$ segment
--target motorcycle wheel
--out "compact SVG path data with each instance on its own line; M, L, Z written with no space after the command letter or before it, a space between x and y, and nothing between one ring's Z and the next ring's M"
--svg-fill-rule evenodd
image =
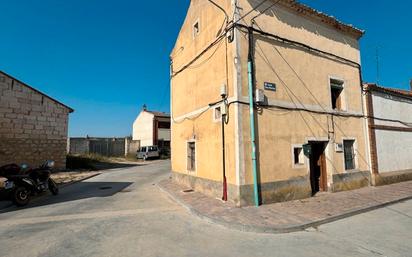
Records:
M54 195L58 195L59 193L59 189L56 183L50 178L48 181L48 185L50 192Z
M15 189L12 194L12 200L14 204L21 207L21 206L25 206L29 203L31 194L30 189L29 191L26 187L20 186Z

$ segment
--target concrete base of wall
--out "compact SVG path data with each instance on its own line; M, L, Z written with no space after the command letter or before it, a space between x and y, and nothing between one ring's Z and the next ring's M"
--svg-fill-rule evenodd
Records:
M379 186L392 184L412 180L412 170L407 170L403 171L400 171L390 172L378 174L373 174L372 179L372 184L375 186Z
M312 192L309 177L301 177L283 181L279 181L268 183L261 184L259 188L261 203L264 204L268 204L272 203L303 199L311 197L311 192ZM249 206L254 205L254 192L253 185L244 185L240 187L240 206Z
M371 179L370 172L368 171L360 171L358 172L354 172L342 174L334 174L333 177L333 184L331 188L331 192L336 192L352 190L357 189L371 185Z
M268 204L303 199L311 197L312 190L311 189L310 180L308 176L296 178L288 180L261 184L259 188L261 204ZM172 172L172 177L175 182L182 185L211 197L220 199L222 196L222 183L180 173ZM334 192L352 190L368 186L370 185L370 173L366 171L364 172L356 172L344 174L334 174L333 179L334 183L331 187L331 191ZM246 185L238 186L230 184L228 186L228 199L240 207L254 205L254 192L253 185ZM412 171L411 173L411 181L412 179Z
M222 182L214 181L193 176L186 174L179 173L175 172L172 172L172 179L177 183L199 192L200 192L206 195L214 198L221 199L223 194L223 186ZM239 206L239 189L237 185L228 184L228 200L236 204L236 206Z

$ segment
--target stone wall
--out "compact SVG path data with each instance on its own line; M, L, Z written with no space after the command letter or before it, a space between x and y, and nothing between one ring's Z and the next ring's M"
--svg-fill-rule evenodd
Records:
M54 160L56 163L56 168L65 168L66 162L66 149L68 129L68 115L71 110L65 106L18 81L0 72L0 165L11 163L26 163L32 166L37 166L48 160Z

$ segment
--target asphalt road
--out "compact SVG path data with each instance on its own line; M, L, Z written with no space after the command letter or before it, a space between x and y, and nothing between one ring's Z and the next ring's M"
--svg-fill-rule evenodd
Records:
M168 177L169 162L163 161L147 165L109 171L97 177L62 189L60 195L56 197L49 195L37 199L28 207L24 209L6 207L0 210L0 257L37 256L46 257L117 256L121 257L162 256L317 256L412 256L412 201L405 202L329 224L302 232L278 235L247 233L231 230L209 223L192 216L183 208L171 200L155 186L156 182Z

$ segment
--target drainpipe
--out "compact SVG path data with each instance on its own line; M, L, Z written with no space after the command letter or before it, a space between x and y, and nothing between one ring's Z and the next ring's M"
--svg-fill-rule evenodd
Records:
M249 98L250 120L250 131L251 135L252 153L251 151L252 159L252 166L254 185L254 198L255 206L258 207L260 203L259 200L258 190L257 171L257 163L256 144L255 121L254 107L253 80L254 82L253 73L254 68L253 51L253 42L254 40L253 35L253 31L250 26L248 29L248 52L249 50L248 57L248 82Z
M226 114L221 116L221 120L222 120L221 124L222 134L222 162L223 168L222 166L223 176L223 185L222 200L227 202L228 198L227 185L226 168L225 151L225 124ZM222 12L223 12L225 16L225 20L224 21L226 24L225 30L227 30L228 25L229 21L229 16L223 7L220 6L212 0L207 0L216 7ZM226 79L228 83L228 78L227 57L227 39L225 39L226 49ZM225 106L223 107L227 109L226 103L227 99L227 95L225 94L226 95L222 95L223 102Z
M222 158L223 164L222 162L223 168L223 192L222 199L223 201L227 201L228 200L227 183L226 170L225 151L225 123L226 115L222 115L221 118L222 139ZM225 104L226 99L224 97L223 102L225 106L222 108L226 108L226 102Z

